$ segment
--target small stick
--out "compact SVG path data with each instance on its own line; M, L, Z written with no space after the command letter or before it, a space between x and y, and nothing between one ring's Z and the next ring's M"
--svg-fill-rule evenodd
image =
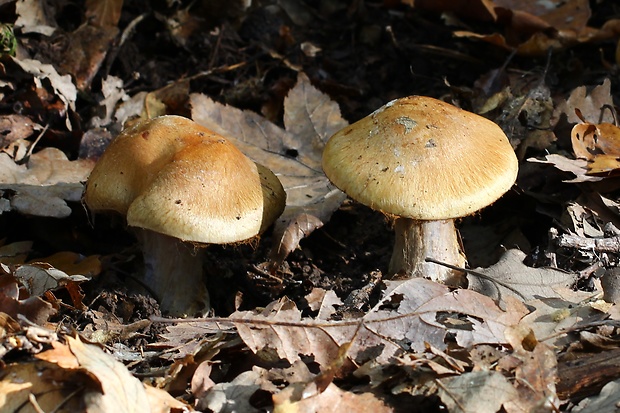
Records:
M556 242L559 247L565 247L581 249L600 252L609 252L616 253L620 252L620 236L617 236L605 238L587 238L575 235L567 234L563 234L557 238Z

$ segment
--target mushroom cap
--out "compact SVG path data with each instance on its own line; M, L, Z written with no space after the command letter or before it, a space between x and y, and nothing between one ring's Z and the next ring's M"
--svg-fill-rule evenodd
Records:
M253 237L266 229L283 212L286 195L278 178L268 169L251 161L225 138L190 120L179 116L162 116L157 118L141 121L124 130L109 146L95 166L88 180L84 196L85 203L93 211L113 210L126 215L128 225L151 230L187 241L202 243L228 243L242 241Z
M404 217L421 220L451 219L466 216L494 202L513 186L518 172L518 162L513 149L501 128L492 121L439 100L421 96L412 96L391 101L368 116L334 134L326 144L323 154L323 169L328 178L339 188L352 198L376 210Z

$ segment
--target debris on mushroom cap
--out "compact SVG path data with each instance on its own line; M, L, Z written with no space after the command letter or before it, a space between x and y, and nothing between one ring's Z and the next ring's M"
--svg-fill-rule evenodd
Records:
M513 149L501 128L490 120L435 99L421 96L411 96L390 102L368 116L341 130L331 137L323 151L323 169L330 180L352 198L374 209L399 216L422 220L451 219L468 215L494 202L514 184L518 170L518 162Z
M87 184L84 199L88 207L93 211L112 210L126 214L128 225L152 230L187 241L203 243L228 243L242 241L255 236L271 224L284 209L285 193L278 179L268 169L254 163L223 137L188 119L178 116L164 116L139 122L121 133L110 145L93 170Z

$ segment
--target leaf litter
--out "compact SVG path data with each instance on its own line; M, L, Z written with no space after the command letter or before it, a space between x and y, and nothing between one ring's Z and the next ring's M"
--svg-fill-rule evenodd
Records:
M76 411L84 403L89 411L189 411L195 409L218 411L409 411L412 400L434 396L451 411L587 411L615 406L614 382L591 371L565 378L557 372L573 371L570 358L596 361L601 349L617 351L617 307L601 301L601 288L610 288L597 273L617 267L618 206L613 179L617 168L615 129L603 125L612 123L612 89L608 80L588 93L585 86L575 87L566 100L555 96L548 64L543 75L526 76L506 69L511 59L480 79L481 89L469 89L472 107L499 122L509 133L522 158L534 153L561 171L530 162L526 167L546 174L523 172L517 187L540 208L535 214L552 216L563 235L552 225L544 253L508 249L498 262L469 272L470 290L452 290L426 280L387 281L380 274L365 285L367 311L357 318L344 310L349 304L332 290L313 288L305 297L284 296L261 308L247 309L238 295L229 316L197 320L166 320L177 323L159 331L159 342L147 342L147 332L158 323L132 317L140 303L101 291L93 301L85 303L82 289L101 282L100 274L122 273L126 263L114 255L100 258L67 252L46 256L24 241L0 246L2 269L0 288L0 332L4 374L0 384L0 406L14 410L28 405L37 411ZM63 31L74 39L55 59L1 58L0 97L23 89L31 92L28 102L48 116L27 108L24 118L3 117L6 126L24 122L24 128L3 127L2 180L0 209L6 216L76 218L76 205L97 150L70 162L63 152L48 147L33 153L32 134L70 137L72 133L106 141L129 116L151 116L177 110L189 114L184 106L198 76L135 92L128 88L133 79L107 76L117 55L111 42L120 24L122 1L87 2L78 29L66 29L41 2L16 2L17 27L44 38ZM274 170L284 183L290 204L275 230L271 278L288 276L277 268L291 254L309 251L305 238L328 222L345 197L328 183L321 169L321 149L331 134L346 125L338 105L315 87L301 70L293 87L284 87L282 127L253 112L219 103L209 97L217 94L191 93L189 100L192 118L233 139L250 157ZM590 5L581 1L547 2L543 8L487 0L474 3L467 17L494 20L498 33L482 36L463 23L458 4L407 2L414 13L427 7L443 10L446 24L467 27L455 35L483 40L526 56L612 38L617 21L590 22ZM289 1L282 8L293 23L282 24L276 36L282 44L266 52L274 67L298 70L304 65L280 50L301 34L295 25L307 26L317 15L310 4L296 8ZM216 37L219 51L229 48L223 32L201 33L191 7L172 13L189 25L169 28L175 45L191 49L193 33L203 36L205 46ZM77 91L88 93L94 88L101 87L87 131L79 130ZM222 75L217 81L226 84L225 73L250 66L245 62L212 68L218 54L214 52L203 76ZM58 312L81 324L81 335L102 345L87 344L54 318ZM311 39L322 47L305 56L306 62L329 61L330 48ZM399 42L397 25L384 29L400 54L409 46ZM562 123L575 127L580 134L569 147ZM313 72L312 81L329 90L333 81ZM160 14L158 20L172 26L174 19ZM25 354L37 355L26 362L13 362ZM597 387L579 379L594 375ZM262 107L272 115L278 101ZM103 35L97 43L91 34L102 28ZM346 11L350 18L358 11L354 4ZM353 97L357 90L338 84ZM392 12L394 21L404 18L397 11ZM547 180L544 192L539 186L541 177ZM91 45L93 53L77 54ZM566 197L565 188L580 196ZM124 31L121 45L132 35ZM232 14L253 13L242 8ZM101 72L101 83L91 82Z

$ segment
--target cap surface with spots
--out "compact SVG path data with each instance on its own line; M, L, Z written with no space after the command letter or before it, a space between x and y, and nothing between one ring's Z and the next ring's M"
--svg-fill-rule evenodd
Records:
M323 152L323 169L330 180L352 198L374 209L399 216L422 220L451 219L468 215L494 202L512 186L516 179L518 162L510 143L499 126L487 119L439 100L421 96L412 96L391 101L366 117L338 132L330 138Z

